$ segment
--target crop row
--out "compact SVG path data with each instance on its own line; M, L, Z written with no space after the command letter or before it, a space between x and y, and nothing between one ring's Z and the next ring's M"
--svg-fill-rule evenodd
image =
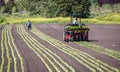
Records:
M60 41L49 36L42 32L37 29L38 28L33 27L33 30L31 32L43 40L54 46L54 47L63 52L66 54L70 55L72 57L80 63L88 68L92 71L94 72L98 71L102 72L106 71L109 72L113 71L114 72L119 72L119 70L113 67L112 67L109 65L105 63L104 63L101 61L97 59L86 53L76 49L72 47L67 45Z
M79 45L87 48L100 53L113 57L115 59L120 61L120 51L117 51L110 49L97 45L91 43L85 42L76 43L78 42L75 43Z
M23 63L24 65L21 55L19 53L17 48L14 42L14 40L11 33L12 26L8 26L10 25L6 26L5 26L2 32L1 46L2 54L1 56L2 60L0 70L0 72L3 72L3 70L5 67L5 57L4 57L6 54L8 62L6 68L7 66L7 71L5 72L10 72L11 70L10 69L12 64L12 60L13 58L14 66L14 72L18 72L17 67L17 59L16 61L17 57L16 59L17 55L16 57L15 52L17 53L18 57L19 58L21 63L20 62L21 66L22 72L24 72L24 67ZM10 52L11 54L13 56L10 56ZM6 53L5 51L6 49Z
M0 25L0 30L2 27L2 25Z
M31 50L33 50L33 51L39 58L44 64L46 68L47 68L49 72L53 72L54 71L59 72L63 71L64 72L75 72L75 69L62 59L56 54L49 49L44 46L33 37L27 32L25 30L23 26L22 25L18 25L20 26L17 26L17 31L22 38L24 40Z

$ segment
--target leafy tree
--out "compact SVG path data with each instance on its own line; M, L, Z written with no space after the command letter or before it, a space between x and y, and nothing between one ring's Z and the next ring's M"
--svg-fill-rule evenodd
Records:
M70 14L81 14L81 17L87 17L91 14L89 14L90 10L89 12L90 5L90 2L87 0L61 0L57 1L57 0L56 1L59 6L59 11L58 16L70 16Z
M42 8L41 4L42 5L40 1L41 0L19 0L15 2L17 5L20 11L24 9L32 14L40 14L40 9Z
M5 12L5 6L1 7L1 8L0 12L3 13Z
M12 13L15 13L17 10L15 6L12 8Z
M14 2L10 2L10 1L6 3L5 6L5 12L11 14L12 13L12 9L15 5L15 3Z
M18 6L19 10L23 10L24 8L29 12L34 15L34 14L38 14L42 16L48 17L52 17L61 16L65 17L69 16L74 13L79 14L81 14L81 17L88 17L89 15L89 10L90 4L89 0L18 0L15 2Z

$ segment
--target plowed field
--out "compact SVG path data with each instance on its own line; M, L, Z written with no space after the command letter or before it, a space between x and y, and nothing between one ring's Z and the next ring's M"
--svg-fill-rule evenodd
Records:
M89 41L87 42L79 41L81 42L64 42L63 39L63 31L64 25L60 24L50 24L48 25L42 24L40 25L34 25L32 26L32 30L28 31L25 25L6 25L0 26L0 72L120 72L120 25L89 25L90 29L89 36Z

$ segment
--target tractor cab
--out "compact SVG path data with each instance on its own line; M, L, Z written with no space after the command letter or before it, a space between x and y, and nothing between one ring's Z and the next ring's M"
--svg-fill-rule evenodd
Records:
M63 36L63 40L67 42L72 41L88 41L88 34L89 30L88 26L84 25L86 24L81 23L81 20L80 15L71 15L71 19L70 23L65 25L64 28Z

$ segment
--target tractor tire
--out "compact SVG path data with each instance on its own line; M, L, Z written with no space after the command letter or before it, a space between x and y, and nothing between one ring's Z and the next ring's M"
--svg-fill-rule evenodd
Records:
M64 30L63 35L63 40L66 41L65 37L66 33Z
M80 35L78 38L78 41L82 40L81 39Z
M85 37L85 41L88 41L88 32L87 30Z
M69 39L66 39L66 42L69 42Z
M81 41L84 41L84 37L82 35L81 37Z
M73 37L72 38L71 36L70 41L73 42Z

